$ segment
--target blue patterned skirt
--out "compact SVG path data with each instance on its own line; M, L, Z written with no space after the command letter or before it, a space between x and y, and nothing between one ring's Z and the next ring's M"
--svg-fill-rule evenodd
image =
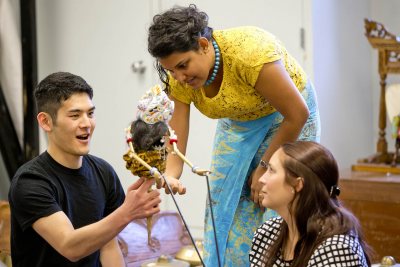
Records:
M222 266L249 266L249 252L255 230L266 220L277 215L273 210L268 209L264 212L253 203L250 198L250 189L246 181L257 165L283 120L283 116L278 111L256 120L241 122L228 119L220 119L217 125L212 156L210 180L211 193L217 236L219 252ZM316 97L312 83L308 82L301 94L307 103L310 113L308 120L303 128L299 140L319 141L320 135L320 123ZM207 204L205 222L204 247L204 262L207 267L218 267L218 262L216 248L208 201Z

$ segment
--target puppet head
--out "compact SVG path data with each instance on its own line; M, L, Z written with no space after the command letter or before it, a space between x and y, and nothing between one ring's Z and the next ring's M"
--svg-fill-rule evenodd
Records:
M138 104L137 119L151 125L159 122L163 122L168 125L168 123L172 116L174 109L174 102L169 99L165 92L161 88L159 84L153 87L143 95Z
M124 155L124 159L126 162L126 168L130 170L135 175L142 177L150 177L150 173L147 168L134 159L130 153L135 153L142 159L151 166L157 168L161 173L165 171L166 159L167 154L166 149L165 138L168 134L169 127L168 123L172 115L174 108L174 102L170 100L160 86L156 85L144 94L138 103L137 110L136 120L132 122L128 129L127 138L128 142L131 142L134 151L129 151Z

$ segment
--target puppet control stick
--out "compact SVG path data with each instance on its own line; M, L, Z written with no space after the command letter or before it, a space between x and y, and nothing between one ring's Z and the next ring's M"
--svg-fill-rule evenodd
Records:
M207 176L210 172L209 170L201 169L200 169L194 165L181 153L177 147L177 137L174 132L175 131L170 128L169 129L170 136L169 137L170 143L172 146L172 151L168 151L169 153L177 155L180 158L191 168L192 172L200 176Z

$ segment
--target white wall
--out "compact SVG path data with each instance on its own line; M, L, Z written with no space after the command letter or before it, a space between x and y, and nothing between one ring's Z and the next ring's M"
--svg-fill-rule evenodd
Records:
M313 1L313 36L314 40L313 59L314 80L319 99L319 103L321 116L322 132L321 142L329 148L336 157L341 168L349 167L360 157L370 155L373 151L373 131L372 120L374 112L372 108L373 104L370 74L371 66L371 50L367 41L363 34L364 30L363 21L364 17L369 17L369 2L363 0L347 1L346 0Z

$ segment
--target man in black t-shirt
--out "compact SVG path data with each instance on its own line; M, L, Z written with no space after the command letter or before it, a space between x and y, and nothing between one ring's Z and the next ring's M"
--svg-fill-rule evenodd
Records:
M48 146L45 152L20 167L13 179L10 187L9 198L11 209L11 241L12 263L14 267L29 266L126 266L116 239L117 234L132 220L147 217L159 212L160 197L158 190L148 191L153 182L140 179L129 187L125 196L119 179L113 168L105 161L88 153L91 139L95 126L94 105L92 101L93 93L92 89L81 77L65 72L58 72L50 75L40 82L35 92L38 111L37 119L40 127L46 132L48 139Z

